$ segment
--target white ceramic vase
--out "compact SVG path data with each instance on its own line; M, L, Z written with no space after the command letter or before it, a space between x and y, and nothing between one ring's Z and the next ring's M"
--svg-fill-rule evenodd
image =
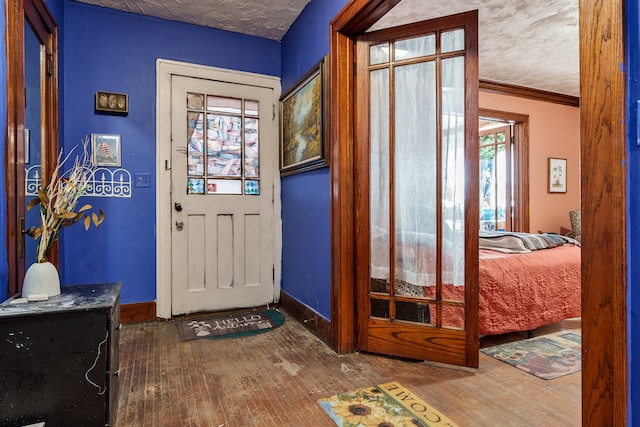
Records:
M55 296L60 294L60 284L58 272L55 266L49 262L33 263L27 270L24 278L22 290L22 296L26 298L30 295L36 294L39 295L46 295L49 297Z

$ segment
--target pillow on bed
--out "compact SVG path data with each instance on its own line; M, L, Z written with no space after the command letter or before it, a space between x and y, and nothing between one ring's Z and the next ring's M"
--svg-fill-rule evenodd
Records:
M573 238L579 242L581 242L581 210L574 210L569 212L570 220L573 234Z
M521 239L512 235L505 234L503 233L479 231L479 247L482 249L490 249L508 253L513 252L530 252Z

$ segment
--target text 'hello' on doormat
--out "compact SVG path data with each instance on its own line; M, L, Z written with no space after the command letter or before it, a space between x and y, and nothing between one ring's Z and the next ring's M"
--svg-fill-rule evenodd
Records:
M524 340L494 346L480 350L486 354L536 376L546 380L581 371L581 336L579 331L569 332L565 331Z
M337 425L343 427L385 426L392 427L438 427L442 426L455 427L457 425L432 406L423 401L410 391L395 381L384 384L350 391L319 400L319 403Z
M285 319L284 315L276 310L266 310L264 311L255 311L237 314L218 316L207 318L192 319L181 321L176 323L181 341L185 341L203 338L217 339L218 338L233 338L250 336L270 331L280 326L284 323Z

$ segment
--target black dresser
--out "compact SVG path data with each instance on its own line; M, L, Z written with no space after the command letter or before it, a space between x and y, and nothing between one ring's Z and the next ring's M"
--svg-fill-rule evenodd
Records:
M44 422L46 427L63 426L97 426L114 425L118 395L120 315L120 295L121 283L104 283L68 286L61 287L61 294L46 301L21 303L14 297L0 304L0 426L21 426L35 423Z

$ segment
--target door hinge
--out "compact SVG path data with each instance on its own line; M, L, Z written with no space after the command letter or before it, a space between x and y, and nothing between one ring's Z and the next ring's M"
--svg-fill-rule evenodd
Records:
M272 120L275 120L276 116L275 104L272 104Z
M272 268L272 283L275 283L275 265L273 265Z
M514 136L512 136L510 140L511 144L514 145L516 140Z

